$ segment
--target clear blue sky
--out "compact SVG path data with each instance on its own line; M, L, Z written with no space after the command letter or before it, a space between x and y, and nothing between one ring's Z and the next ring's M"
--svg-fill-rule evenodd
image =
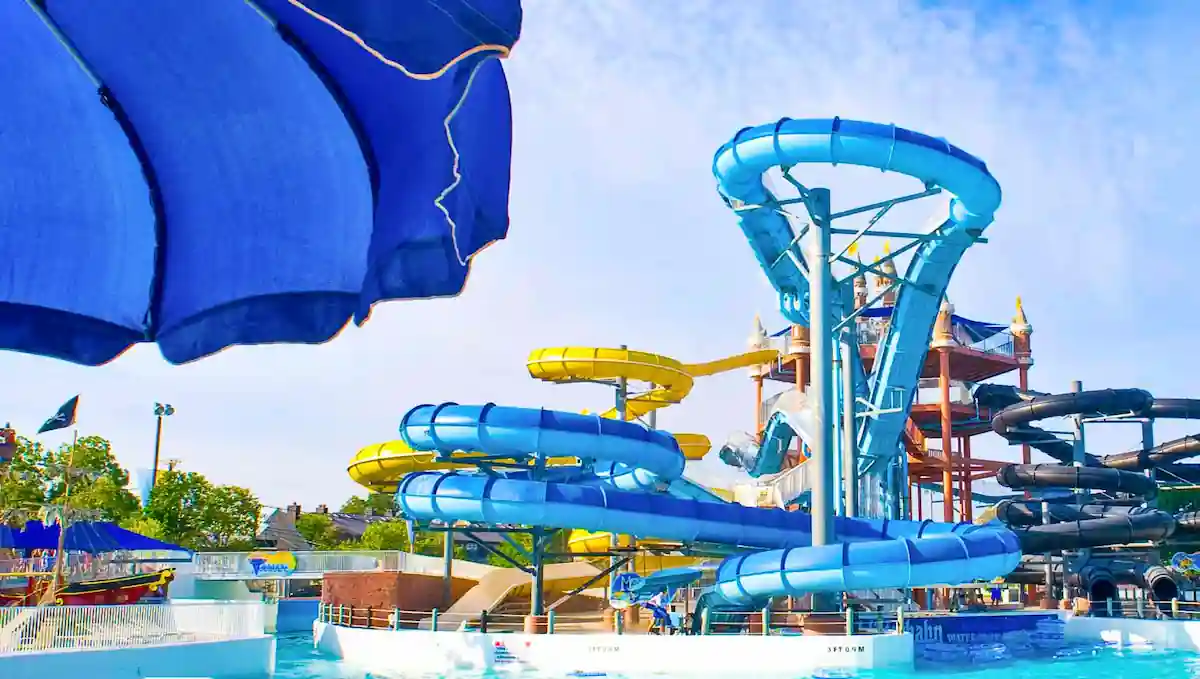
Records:
M523 363L530 348L565 344L628 345L693 361L741 351L756 311L776 329L775 299L731 215L717 198L709 167L714 150L741 127L789 117L845 117L891 122L948 139L986 160L1006 191L990 237L962 261L950 293L961 315L1006 322L1020 293L1035 329L1033 387L1058 392L1079 378L1089 387L1142 386L1161 396L1200 396L1196 374L1195 209L1191 207L1200 100L1194 86L1196 9L1185 3L1137 3L1138 13L1113 3L909 3L880 0L703 2L527 0L524 37L508 64L516 121L511 237L480 255L465 294L458 299L384 304L364 329L350 329L328 346L239 348L182 368L168 366L153 347L143 347L100 369L11 354L0 355L6 397L3 417L28 434L72 394L81 392L80 432L107 435L128 467L148 466L153 444L153 402L168 401L179 411L167 424L164 454L217 481L251 486L268 504L337 504L358 489L345 476L346 461L360 446L393 437L401 413L416 404L449 400L579 409L607 406L612 396L601 387L543 385L528 379ZM689 401L660 415L663 428L704 432L717 441L753 423L752 383L741 373L703 380ZM839 169L806 176L833 187L835 204L887 195L896 182L880 173ZM1121 451L1134 431L1090 434L1096 453ZM980 438L974 453L1000 458L1014 451ZM703 462L696 474L729 481L719 462ZM1178 424L1161 427L1162 437L1190 431Z

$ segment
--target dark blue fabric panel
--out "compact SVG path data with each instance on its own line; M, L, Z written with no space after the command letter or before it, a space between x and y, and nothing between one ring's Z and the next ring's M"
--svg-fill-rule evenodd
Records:
M85 521L72 524L67 527L65 546L67 550L97 554L121 551L166 551L189 552L190 550L129 531L109 522L95 522ZM13 540L17 549L56 549L60 528L59 524L46 525L39 521L31 521L24 526L22 530L13 534Z
M300 4L362 38L370 47L414 73L425 74L436 72L463 53L479 45L500 45L511 48L518 38L522 19L520 0L330 0L299 0Z
M140 0L49 0L48 11L121 104L144 148L161 189L166 237L157 325L162 354L173 363L193 360L234 344L325 341L343 327L358 302L372 230L370 183L363 154L348 122L318 77L257 12L240 0L160 0L149 4Z
M467 276L466 260L483 246L507 235L511 152L511 104L502 66L496 59L466 59L438 80L415 80L376 58L336 29L316 20L288 0L260 0L260 5L274 17L324 69L365 136L378 178L375 225L358 318L364 320L371 305L381 300L454 295L461 291ZM428 6L424 1L403 4L411 22L420 21ZM453 143L447 138L446 118L464 96L469 80L471 89L449 125ZM456 149L459 173L455 176ZM374 5L368 0L358 6Z
M1 2L0 7L0 193L0 348L55 357L88 365L105 363L145 336L145 324L151 301L155 246L155 220L149 190L136 157L112 112L102 103L96 88L49 28L25 2Z
M455 146L459 154L460 183L445 201L457 223L456 238L459 250L465 256L476 252L506 235L509 222L507 209L510 185L510 164L512 149L512 116L509 90L502 64L499 60L491 59L480 65L470 86L469 93L451 123ZM458 71L453 74L456 79L462 79L466 72Z

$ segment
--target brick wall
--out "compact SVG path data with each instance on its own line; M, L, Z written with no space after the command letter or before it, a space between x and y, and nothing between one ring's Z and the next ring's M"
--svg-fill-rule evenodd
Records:
M333 605L414 611L430 611L435 608L445 608L442 601L443 581L440 576L391 572L373 572L369 573L326 573L323 579L322 602ZM453 577L451 591L454 601L478 583L472 580Z

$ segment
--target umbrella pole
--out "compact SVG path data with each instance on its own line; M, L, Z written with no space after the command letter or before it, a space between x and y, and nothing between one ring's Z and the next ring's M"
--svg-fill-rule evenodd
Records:
M49 584L38 606L45 606L51 605L55 602L59 585L59 581L62 576L65 558L66 516L70 499L72 471L73 467L78 438L77 429L74 429L72 442L65 472L63 503L58 516L59 534L57 541L54 566Z

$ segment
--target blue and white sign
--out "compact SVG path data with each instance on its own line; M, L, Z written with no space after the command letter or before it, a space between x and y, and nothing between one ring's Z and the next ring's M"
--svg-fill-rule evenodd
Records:
M926 617L905 618L905 630L912 633L917 644L939 643L972 644L1001 642L1005 635L1015 632L1035 632L1038 628L1038 624L1050 620L1059 620L1058 615L1051 613L1046 614L1033 614L999 615L993 614Z

